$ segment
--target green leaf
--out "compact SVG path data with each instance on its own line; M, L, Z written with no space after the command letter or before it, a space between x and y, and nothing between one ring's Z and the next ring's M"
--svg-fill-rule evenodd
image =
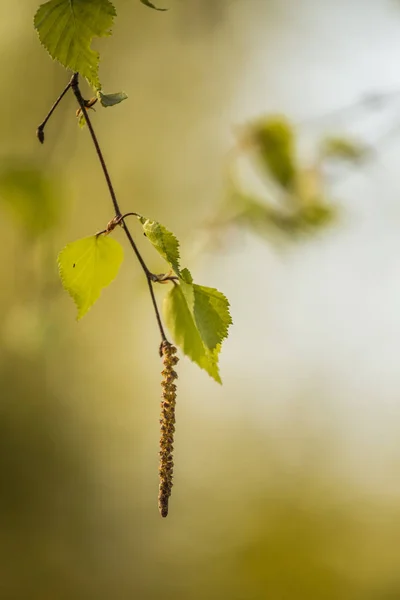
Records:
M128 98L127 94L123 92L116 93L110 94L105 94L100 90L97 91L97 96L99 100L103 107L109 107L114 106L119 103Z
M191 274L189 270L186 268L185 268L181 270L180 275L182 280L189 284L193 283L193 279Z
M232 322L231 316L229 312L229 303L226 297L216 289L193 284L194 300L193 312L196 324L204 343L210 350L214 350L228 335L228 330Z
M100 87L98 72L99 68L99 53L91 49L92 40L96 37L104 37L110 35L116 11L112 3L108 0L50 0L39 7L34 19L34 24L42 44L47 50L52 58L57 60L65 67L81 74L95 89Z
M84 238L69 244L59 253L58 260L59 272L63 286L73 299L78 309L77 320L84 316L99 297L102 289L110 284L117 274L123 259L123 250L121 245L115 240L109 236L99 235Z
M222 383L219 373L218 366L218 356L220 347L211 350L205 346L199 331L196 325L194 317L188 305L187 299L188 291L184 294L182 285L174 285L164 301L163 308L164 317L166 324L170 331L174 341L188 357L204 370L219 383Z
M222 341L228 336L228 328L232 322L229 310L229 302L223 294L215 289L194 284L190 271L186 268L180 269L179 243L175 236L159 223L149 220L142 216L138 216L146 236L159 253L171 266L178 277L180 283L174 285L164 301L163 310L166 323L176 344L196 363L210 374L217 382L221 383L218 368L218 358Z
M152 3L148 0L140 0L142 4L151 8L158 11L165 11L169 9L163 8L159 8L157 7Z
M286 189L291 188L295 181L296 171L295 148L295 140L293 128L285 118L277 116L264 119L253 124L250 129L251 136L258 148L261 160L273 179Z
M179 250L179 243L176 237L158 222L147 219L139 215L139 219L143 227L144 232L147 238L159 253L170 265L178 277L180 275L180 267L179 263L180 259Z

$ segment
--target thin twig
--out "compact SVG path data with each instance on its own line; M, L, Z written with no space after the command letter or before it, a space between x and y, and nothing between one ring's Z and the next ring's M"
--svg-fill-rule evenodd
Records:
M67 93L71 87L71 81L70 81L64 90L55 102L44 120L38 127L36 133L37 137L42 144L43 144L45 138L44 135L44 129L48 121L64 96Z
M114 208L116 217L120 217L122 213L121 212L119 206L107 168L106 164L90 120L88 114L85 103L79 88L78 78L79 74L75 72L71 79L70 84L75 95L88 127L100 162L102 167L105 178L107 183Z
M123 218L129 215L127 214L123 215L120 209L110 177L108 172L104 158L86 108L85 102L82 96L79 86L78 73L74 73L69 84L75 95L86 122L102 168L108 187L115 211L115 222L121 225L140 264L146 276L151 297L162 341L166 342L167 338L164 330L156 300L152 283L158 281L158 277L149 270ZM136 213L130 213L128 214L137 216Z
M118 216L114 216L109 222L104 230L99 231L96 235L98 237L99 235L111 233L117 226L122 224L123 220L128 216L137 216L137 217L141 216L136 213L130 212L131 213L126 213L123 215Z
M122 215L121 219L124 219L129 216L134 216L138 217L142 216L135 212L129 212Z
M143 258L140 253L126 224L125 221L121 220L121 225L124 230L127 237L133 249L142 268L145 273L147 278L149 281L156 280L156 276L155 276L150 272L145 263Z
M152 283L151 279L147 278L148 285L154 309L156 316L157 321L161 336L162 342L166 342L168 341L164 330L156 300Z

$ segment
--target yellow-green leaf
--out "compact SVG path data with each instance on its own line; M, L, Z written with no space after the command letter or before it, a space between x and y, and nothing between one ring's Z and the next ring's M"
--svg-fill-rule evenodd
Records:
M123 248L116 240L108 236L100 235L87 237L68 244L59 254L58 259L59 272L63 286L73 299L78 309L77 320L83 317L99 297L103 288L109 285L117 275L123 259Z
M86 120L84 115L82 111L78 116L78 124L81 129L83 129L86 125Z
M197 327L204 343L208 349L213 350L228 336L228 331L229 327L232 323L232 319L229 310L229 303L226 297L216 289L193 284L194 298L193 313Z
M143 227L143 230L147 238L152 244L158 252L170 265L173 269L176 275L180 276L180 267L179 263L180 259L179 250L179 243L176 237L158 222L149 220L144 217L139 216L139 219Z

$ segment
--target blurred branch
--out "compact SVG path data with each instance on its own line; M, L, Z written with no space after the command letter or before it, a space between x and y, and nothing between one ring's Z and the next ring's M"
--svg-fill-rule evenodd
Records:
M400 88L396 88L391 90L379 92L377 91L367 92L354 101L342 106L324 113L302 119L296 124L299 126L307 126L318 125L325 121L331 121L337 118L348 118L353 111L359 111L360 109L364 109L372 111L376 111L380 110L388 104L392 100L400 97Z

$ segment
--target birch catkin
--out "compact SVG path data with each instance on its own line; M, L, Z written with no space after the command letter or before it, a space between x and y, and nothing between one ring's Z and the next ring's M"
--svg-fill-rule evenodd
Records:
M160 513L162 517L168 516L168 504L172 489L173 483L173 448L175 425L176 387L174 382L177 378L177 373L173 370L179 359L176 355L177 350L175 346L165 341L161 347L161 352L163 359L164 368L162 372L163 377L162 386L163 390L162 394L160 423L161 427L160 442L159 487L158 505Z

